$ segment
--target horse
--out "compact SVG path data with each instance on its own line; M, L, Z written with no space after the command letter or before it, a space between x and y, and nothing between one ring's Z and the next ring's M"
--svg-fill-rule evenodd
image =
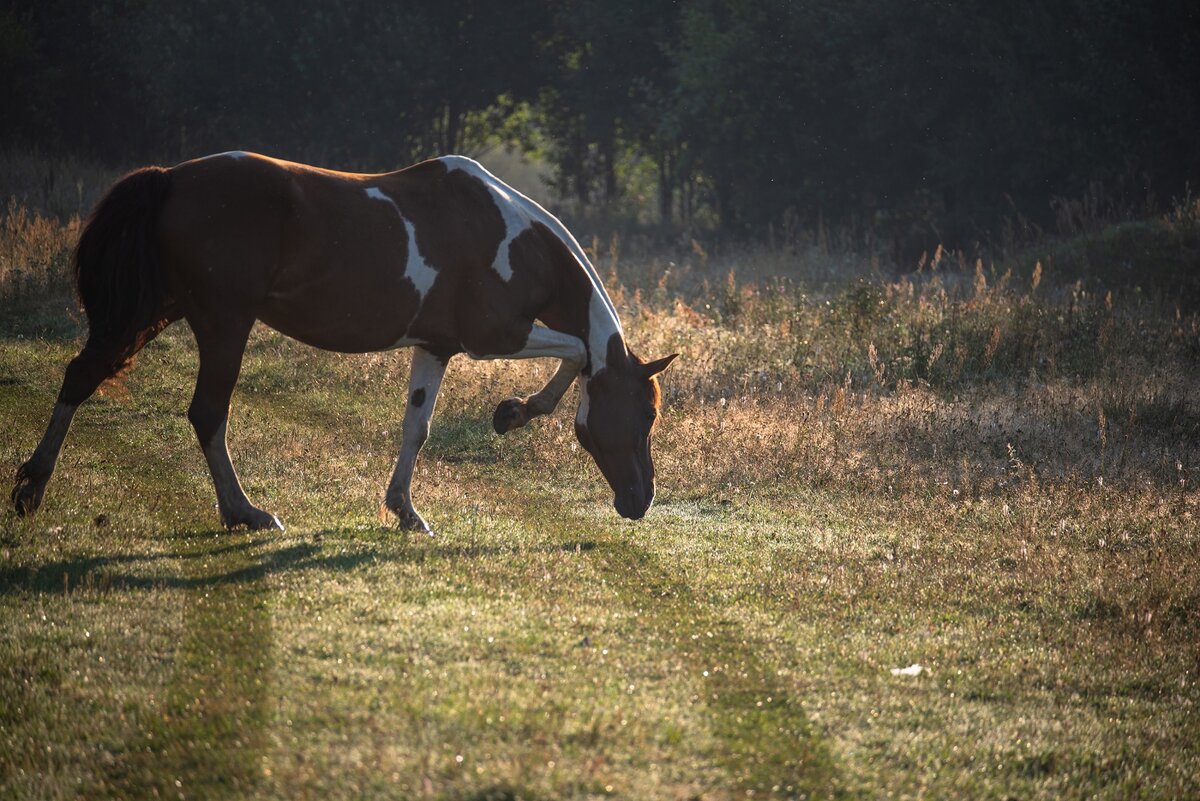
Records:
M444 156L389 173L361 174L335 171L235 150L166 167L143 167L124 176L103 196L83 228L72 258L76 288L89 327L84 347L68 364L47 428L31 457L18 470L11 500L21 516L38 511L76 409L104 383L125 372L141 349L171 323L185 319L196 339L200 367L188 414L211 474L224 527L284 530L276 516L252 504L241 487L226 445L228 413L249 335L256 321L313 347L352 354L413 347L400 449L384 500L404 529L434 533L413 505L410 488L418 454L427 439L437 395L450 358L462 353L473 359L557 358L559 366L544 387L527 397L503 400L493 411L493 428L501 435L555 410L566 390L579 379L575 434L613 490L613 506L623 518L641 519L653 502L656 482L649 441L660 411L659 375L678 354L646 362L629 349L613 302L577 240L555 216L466 156Z

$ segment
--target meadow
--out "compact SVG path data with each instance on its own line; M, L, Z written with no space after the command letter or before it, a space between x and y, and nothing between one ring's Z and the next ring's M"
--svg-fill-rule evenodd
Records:
M220 531L210 479L185 414L197 366L191 332L178 323L147 348L132 373L81 408L41 512L31 519L0 512L0 798L147 798L734 799L739 798L1183 798L1200 796L1200 501L1194 473L1200 465L1200 204L1182 204L1165 216L1117 220L1065 210L1060 230L1019 241L983 260L937 251L913 271L895 272L822 231L784 246L707 251L694 242L671 256L642 254L614 239L592 245L634 347L642 355L684 354L664 376L664 412L654 440L659 497L644 521L620 520L599 471L573 439L573 391L557 414L501 438L490 431L494 403L538 388L553 365L453 361L415 481L414 499L438 536L407 535L379 511L398 443L409 353L350 356L319 352L256 328L231 411L230 447L250 498L285 521L286 534ZM85 333L65 278L77 217L105 182L79 165L37 170L9 154L0 163L14 194L0 227L0 475L11 477L39 439L65 366Z

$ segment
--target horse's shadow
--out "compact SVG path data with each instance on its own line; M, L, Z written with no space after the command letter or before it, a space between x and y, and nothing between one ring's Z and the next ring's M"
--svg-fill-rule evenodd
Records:
M525 547L493 545L455 545L436 542L417 545L367 545L351 551L342 549L332 552L318 542L305 542L269 551L256 558L251 553L253 549L271 544L269 539L257 538L208 548L147 554L88 555L46 562L41 565L0 568L0 596L24 594L61 595L82 589L117 590L179 589L190 590L251 583L272 575L310 571L349 572L365 565L386 563L406 564L473 559L526 553L587 552L600 546L595 541L585 540ZM246 552L245 563L227 570L218 569L210 572L186 570L166 573L142 574L126 568L174 560L190 561L231 555L237 552ZM313 538L318 541L338 532L322 532Z

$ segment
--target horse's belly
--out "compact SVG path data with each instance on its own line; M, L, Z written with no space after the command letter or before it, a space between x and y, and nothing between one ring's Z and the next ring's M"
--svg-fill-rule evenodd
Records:
M417 310L416 293L397 280L364 280L347 269L305 281L288 281L272 287L257 315L263 322L290 337L322 349L344 352L366 352L384 350L415 343L407 341L407 331Z

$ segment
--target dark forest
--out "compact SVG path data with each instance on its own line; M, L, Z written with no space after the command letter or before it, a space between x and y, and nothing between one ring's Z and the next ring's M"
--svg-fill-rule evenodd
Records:
M1112 204L1166 204L1187 194L1200 172L1195 132L1200 126L1200 11L1185 0L1017 0L1013 3L852 0L742 2L716 0L456 2L101 0L83 6L70 0L5 2L0 21L1 140L113 163L170 162L236 147L345 169L386 170L449 151L474 154L503 143L538 156L553 168L554 190L584 208L627 209L636 194L644 222L739 237L823 220L896 227L924 224L951 240L979 239L1018 214L1038 224L1052 218L1055 201L1101 190Z

